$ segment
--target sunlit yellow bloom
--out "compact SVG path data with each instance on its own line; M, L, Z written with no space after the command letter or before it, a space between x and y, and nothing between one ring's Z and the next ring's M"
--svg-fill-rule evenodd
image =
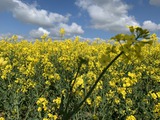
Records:
M113 87L116 87L116 85L115 81L109 81L109 85Z
M42 108L40 107L39 106L37 110L38 112L42 111Z
M93 104L91 103L91 99L89 98L88 97L86 101L88 105L89 105Z
M61 102L61 97L57 97L56 99L53 99L53 102L57 104L59 109Z
M57 120L58 118L58 116L57 115L53 115L54 120Z
M36 103L38 105L42 105L43 110L46 111L48 110L48 106L47 108L48 103L47 99L42 97L38 99ZM39 107L38 110L41 110Z
M150 96L154 99L156 100L159 96L159 92L156 93L152 91L149 91L148 97L149 96ZM157 95L157 93L158 93L158 94Z
M156 92L157 97L160 98L160 92Z
M153 112L154 112L156 118L159 118L160 116L160 103L159 103L155 105L154 108Z
M120 87L118 88L117 89L118 93L121 93L123 98L124 100L125 98L127 93L126 92L126 88Z
M47 85L51 85L51 82L50 81L46 81L45 84Z
M100 96L96 96L95 101L94 99L94 103L97 105L95 106L99 106L99 105L102 101L102 97Z
M46 32L45 34L42 35L44 36L41 36L41 39L46 39L48 35Z
M136 74L134 73L128 72L128 76L132 78L135 78L136 76Z
M5 120L5 118L4 117L0 117L0 120Z
M127 115L126 120L136 120L136 118L132 115L128 116Z
M157 97L156 93L151 93L151 95L153 99L157 99Z
M43 120L50 120L47 118L43 118Z
M114 100L116 104L119 104L120 102L120 100L117 96Z
M78 76L73 87L73 91L75 91L80 85L82 89L83 87L84 89L84 81L81 75L79 78ZM72 85L74 82L73 80Z
M1 57L0 60L0 67L6 65L7 63L7 61L3 60L5 59Z

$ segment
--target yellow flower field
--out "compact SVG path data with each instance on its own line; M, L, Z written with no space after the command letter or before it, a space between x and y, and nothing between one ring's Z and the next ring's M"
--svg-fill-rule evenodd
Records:
M117 120L121 119L132 120L138 120L142 119L147 120L155 120L160 118L160 43L157 42L154 34L150 36L150 41L137 42L135 36L131 35L120 34L112 38L114 40L106 41L101 40L89 41L81 41L77 36L74 40L70 39L66 39L62 41L58 40L53 40L45 35L41 40L36 40L35 42L31 42L24 40L18 42L16 36L8 39L2 39L0 42L0 114L0 120L62 120L72 119L77 120L81 119L88 120ZM102 75L102 73L107 65L111 63L114 58L123 51L112 64ZM90 95L88 93L97 80L96 85ZM130 27L131 33L140 28ZM145 36L141 36L140 39L145 38ZM143 35L148 35L148 33L144 33ZM121 39L125 42L120 42Z

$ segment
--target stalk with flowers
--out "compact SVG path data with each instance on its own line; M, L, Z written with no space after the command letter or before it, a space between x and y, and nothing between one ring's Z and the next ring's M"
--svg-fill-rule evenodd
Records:
M119 34L112 38L110 39L112 39L119 42L121 45L120 49L121 51L120 53L116 55L113 59L104 64L105 61L108 61L106 60L111 58L109 56L105 57L102 57L103 60L101 60L104 65L106 65L98 77L93 85L94 86L91 86L88 92L82 101L77 105L75 105L73 110L68 112L68 113L65 112L62 118L64 120L69 119L75 114L76 114L87 99L92 93L95 88L105 73L109 68L123 53L127 60L131 60L131 55L135 54L136 58L141 60L142 56L140 54L141 50L141 46L144 46L146 44L152 44L154 39L155 39L152 35L150 39L149 32L147 29L143 29L139 27L135 27L131 26L129 27L131 34L132 35L124 34ZM81 59L80 66L85 60L83 59ZM72 88L71 91L69 91L72 95ZM124 42L122 46L121 42ZM129 53L129 51L132 51L132 53ZM149 39L148 40L148 41L145 40ZM79 67L78 71L80 69ZM86 63L85 61L84 63ZM72 85L71 89L72 87L73 87ZM70 99L69 97L68 99Z

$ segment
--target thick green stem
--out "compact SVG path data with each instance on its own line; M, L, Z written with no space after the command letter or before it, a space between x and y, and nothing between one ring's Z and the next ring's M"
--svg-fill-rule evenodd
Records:
M121 51L108 65L104 68L99 76L92 87L90 89L86 96L84 98L74 110L73 108L73 111L67 116L66 120L69 120L72 116L78 112L80 108L86 100L91 94L95 88L97 84L101 79L102 77L110 66L125 52Z

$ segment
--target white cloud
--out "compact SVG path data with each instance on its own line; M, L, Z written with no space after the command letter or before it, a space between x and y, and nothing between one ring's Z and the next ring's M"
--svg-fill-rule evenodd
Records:
M149 2L151 5L160 6L160 0L150 0Z
M139 25L139 23L135 20L134 16L129 16L128 13L129 6L121 1L122 0L94 0L90 1L84 0L77 0L76 5L77 5L88 12L88 13L91 18L92 27L96 29L107 30L107 31L120 32L124 32L128 31L127 25Z
M64 28L67 33L70 34L83 34L84 32L81 26L77 25L76 23L72 23L70 26L66 24L62 23L62 25L61 23L59 27L62 28Z
M64 15L66 16L57 13L49 12L43 9L37 9L37 4L39 3L27 4L25 3L21 0L1 0L0 7L0 11L8 11L12 12L13 16L14 17L19 20L25 23L27 23L39 26L40 27L38 30L34 30L30 31L30 35L34 37L36 37L41 36L43 33L48 32L50 32L44 29L53 30L59 31L60 27L64 27L68 35L77 34L81 34L84 32L81 26L76 24L77 23L71 23L73 24L69 25L66 23L68 22L71 15L70 14Z
M60 28L64 28L66 32L66 36L76 35L79 34L83 34L84 33L84 29L83 31L82 27L75 23L73 23L70 25L64 23L60 23L60 24L50 29L51 33L55 36L60 36L59 33Z
M13 35L16 35L11 33L6 33L4 34L0 34L0 40L5 39L11 38ZM19 41L20 40L21 40L25 38L23 35L17 35Z
M41 27L39 27L38 30L31 30L30 32L30 36L34 38L39 38L44 34L48 34L49 36L50 32L45 29Z
M12 0L13 3L17 5L12 9L13 16L18 19L24 22L38 25L47 27L52 26L54 25L52 24L59 22L57 23L62 22L67 22L69 19L69 15L64 16L57 13L48 12L48 11L41 9L37 9L36 6L32 5L30 5L26 4L19 0Z
M15 3L11 0L0 0L0 13L1 11L12 10L15 6L16 8L16 3Z
M1 0L0 9L0 11L4 11L7 10L11 12L12 12L13 16L19 20L23 22L37 25L42 26L49 27L54 26L52 25L58 23L62 22L66 22L68 21L70 16L69 14L65 16L61 15L57 13L49 12L43 9L38 9L36 8L36 4L33 4L31 5L23 3L21 0Z
M143 22L143 26L142 27L151 31L155 31L160 30L160 24L157 24L149 20L147 21L145 21Z

